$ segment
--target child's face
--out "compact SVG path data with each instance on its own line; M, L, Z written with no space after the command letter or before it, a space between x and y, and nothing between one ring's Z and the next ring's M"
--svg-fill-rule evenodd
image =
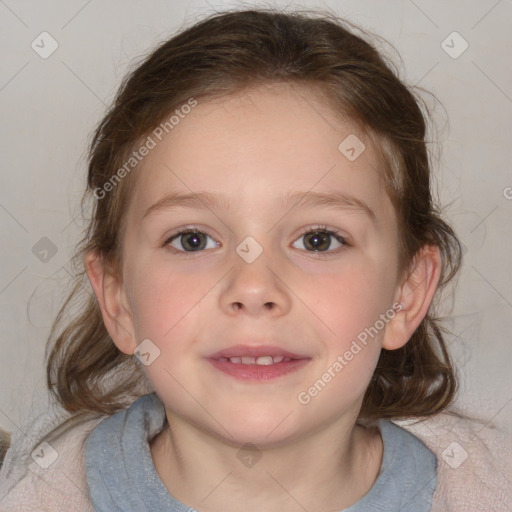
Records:
M383 344L391 307L398 297L398 237L395 214L379 173L382 167L368 141L350 125L341 121L307 89L283 85L255 90L218 102L201 102L143 159L127 216L124 250L122 297L129 314L126 330L133 333L131 341L117 344L129 354L146 338L159 348L160 354L145 370L171 415L230 441L266 444L296 438L344 418L355 419ZM308 358L301 367L286 375L256 382L238 378L217 369L208 359L212 354L237 345L273 345ZM368 205L375 217L357 205L336 208L310 204L295 208L286 199L292 193L299 199L306 193L343 195ZM183 207L148 209L169 194L199 194L205 192L223 197L218 205ZM367 145L365 151L352 162L337 147L353 132ZM339 232L349 245L344 246L333 236L324 239L300 233L320 227ZM181 227L195 228L205 235L178 237L163 245ZM378 335L368 336L366 345L360 341L377 322ZM263 251L253 262L243 259L255 254L256 242ZM320 392L308 391L316 382ZM248 246L240 243L250 236Z

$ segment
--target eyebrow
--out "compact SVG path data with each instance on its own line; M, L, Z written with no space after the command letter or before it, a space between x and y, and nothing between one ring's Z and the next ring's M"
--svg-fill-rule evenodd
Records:
M296 192L290 193L278 199L278 206L284 207L288 204L292 205L290 209L299 208L325 208L337 211L344 211L351 210L365 214L375 223L377 218L375 212L362 200L352 196L339 192L322 193L318 192L306 191L308 192ZM149 207L144 214L142 219L157 211L172 209L178 207L196 209L211 209L209 210L229 209L229 202L225 196L205 191L194 193L172 193L165 196Z
M324 193L308 191L309 192L295 192L287 195L280 200L283 206L286 202L293 203L293 208L313 208L318 207L325 208L337 211L343 211L352 210L366 214L373 222L376 222L376 214L365 201L341 192L336 192Z

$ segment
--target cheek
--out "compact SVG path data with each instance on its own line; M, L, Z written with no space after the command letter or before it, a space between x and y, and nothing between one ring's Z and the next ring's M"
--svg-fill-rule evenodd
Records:
M380 318L382 314L389 321L395 315L388 300L389 294L385 285L376 281L377 272L367 267L359 269L352 267L349 271L315 278L317 286L310 288L310 294L298 291L297 295L311 298L312 309L317 317L315 323L319 342L322 346L320 353L321 363L301 389L301 393L297 397L298 402L309 407L312 414L323 414L325 404L331 404L333 414L350 407L364 395L375 369L381 350L380 340L388 323Z
M314 310L321 322L316 322L320 330L319 335L324 351L323 367L326 373L314 377L320 379L320 386L328 382L329 391L326 395L333 393L332 400L340 400L335 394L342 393L346 399L363 394L371 378L381 351L381 340L387 325L395 313L392 308L390 288L387 282L378 271L367 266L360 269L352 268L348 271L317 279L318 286L310 297L314 299Z
M340 349L348 341L356 337L361 331L374 325L380 315L385 313L391 305L392 289L386 279L379 270L368 265L359 267L352 266L343 271L316 279L316 285L312 287L309 295L314 305L314 310L328 327L332 337L339 339Z
M210 279L203 278L195 273L169 271L168 265L167 267L152 264L151 271L143 272L133 272L128 286L130 293L130 300L137 337L148 338L163 341L174 337L194 314L201 300L211 287Z
M131 302L133 314L135 333L139 342L147 339L151 340L150 348L151 356L150 364L144 366L144 370L156 392L165 398L167 403L179 404L188 402L181 384L187 382L188 376L193 374L195 361L190 358L197 335L196 327L201 308L199 303L211 287L207 278L203 279L194 273L170 272L167 267L164 272L157 265L153 264L149 273L133 273L130 284Z

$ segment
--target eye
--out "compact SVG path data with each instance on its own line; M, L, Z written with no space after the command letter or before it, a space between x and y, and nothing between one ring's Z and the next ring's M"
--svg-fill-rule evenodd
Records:
M307 228L303 231L297 240L304 239L302 246L297 247L295 242L294 247L305 250L309 252L319 253L337 253L343 250L349 245L341 234L324 226L317 226ZM171 248L172 252L177 253L190 253L199 252L205 249L210 249L218 247L219 243L215 241L206 233L196 228L183 228L171 236L164 242L163 246ZM333 238L335 246L333 251ZM209 244L208 239L212 242Z
M306 228L297 240L304 239L303 247L298 247L299 249L303 249L309 252L324 253L322 252L336 253L345 248L348 244L343 236L338 232L331 230L324 226L317 226L313 228ZM327 251L332 248L332 242L334 238L334 244L339 244L333 249L339 249Z
M169 237L165 242L163 246L169 246L173 248L173 252L199 252L208 247L208 249L218 247L219 244L212 239L209 235L197 229L185 228ZM208 246L208 238L214 242Z

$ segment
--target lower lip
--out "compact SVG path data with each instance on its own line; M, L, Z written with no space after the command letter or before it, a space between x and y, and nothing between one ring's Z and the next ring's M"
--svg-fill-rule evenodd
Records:
M262 382L271 380L288 374L298 370L306 365L310 361L309 357L304 359L300 359L277 363L270 365L265 365L232 363L228 361L221 361L214 359L207 359L217 369L227 374L240 380L247 381Z

